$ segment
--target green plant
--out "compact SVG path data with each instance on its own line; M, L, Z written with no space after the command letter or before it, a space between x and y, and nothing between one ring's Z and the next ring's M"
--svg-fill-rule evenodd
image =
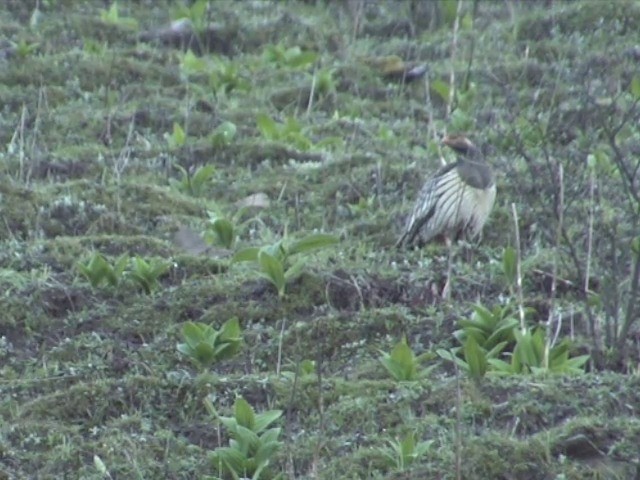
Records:
M200 32L204 31L209 20L209 16L207 14L210 2L207 0L197 0L189 5L187 1L172 8L171 17L174 21L184 19L188 19L196 32Z
M82 275L88 280L93 288L97 288L105 283L113 287L117 286L123 278L124 272L129 260L129 254L124 254L117 259L112 266L101 253L95 252L87 262L83 263L79 262L76 267Z
M164 136L170 148L171 149L183 148L186 143L187 137L186 133L179 123L175 122L173 124L173 129L171 134L167 133L164 134Z
M441 358L453 362L465 371L471 378L480 378L484 376L488 369L488 360L499 354L500 350L496 349L488 352L480 347L475 337L471 336L464 341L462 348L457 348L450 350L438 349L437 353ZM463 358L458 357L461 350Z
M248 402L239 396L234 403L234 415L230 417L220 416L209 399L205 399L205 405L209 412L217 418L226 428L230 437L229 447L220 447L212 452L210 458L213 465L220 474L226 474L234 479L249 478L256 480L263 478L281 478L281 475L272 475L267 468L273 457L283 443L278 438L281 432L281 427L267 428L282 416L283 411L279 410L270 410L257 414Z
M533 333L530 329L523 332L518 326L518 321L511 316L510 306L501 307L497 306L491 311L480 305L475 305L472 318L459 321L462 328L453 333L462 346L450 350L440 349L436 352L441 358L455 363L473 378L481 378L488 372L507 374L538 373L546 371L556 373L573 373L582 372L582 367L588 359L588 355L569 359L569 342L565 340L552 348L544 339L544 329L536 329ZM511 364L500 357L511 356ZM512 347L514 352L503 352L508 347Z
M196 55L189 48L180 58L180 70L184 78L186 79L191 76L198 75L207 74L209 70L209 65L205 58Z
M514 330L519 322L511 316L511 309L508 305L503 307L495 306L491 311L480 305L474 305L471 318L458 320L462 328L454 332L455 337L462 346L450 350L440 349L436 352L441 358L455 363L470 376L474 378L480 378L485 375L489 367L488 359L497 358L506 347L515 343Z
M371 195L369 196L361 196L357 203L349 204L348 205L349 210L352 215L357 216L368 214L375 211L375 207L377 199L375 195Z
M315 73L315 87L316 91L320 94L327 94L336 91L336 81L334 78L335 71L332 69L321 69Z
M420 369L421 362L434 358L432 352L426 352L416 357L412 350L408 345L404 336L403 339L396 344L390 353L379 350L381 354L380 361L392 377L397 381L415 381L425 377L434 367Z
M214 95L229 93L234 90L247 91L251 90L251 83L246 80L241 74L238 65L232 61L218 56L199 57L189 50L182 55L180 62L180 68L184 79L187 80L192 76L204 76L208 78L208 85ZM194 88L197 92L199 90L194 84Z
M213 147L218 148L224 147L230 145L235 137L237 130L236 126L233 122L225 121L216 127L210 135L210 139Z
M147 261L140 257L135 257L131 258L130 265L127 275L133 279L135 283L139 285L147 295L149 294L157 288L159 284L157 279L161 276L170 268L171 263L160 259Z
M209 221L207 229L207 233L211 232L213 235L205 235L205 239L208 243L217 244L229 249L232 248L235 241L236 234L234 225L232 221L224 217L218 216L212 216Z
M196 169L193 174L179 164L175 164L174 167L179 171L181 175L179 180L172 179L170 182L177 190L181 192L197 198L201 197L206 193L206 188L213 178L216 172L216 169L214 165L210 164L203 165Z
M296 364L295 363L291 365L289 370L283 370L282 373L283 377L292 380L298 376L302 378L317 374L316 373L316 362L309 359L305 359Z
M318 54L311 51L304 51L298 46L287 48L280 44L276 45L266 45L263 56L267 62L276 64L278 66L292 68L305 68L315 63L318 58Z
M260 269L260 274L276 287L279 297L284 297L286 284L300 275L307 259L304 254L338 243L338 238L332 235L324 234L312 234L285 245L282 240L270 245L262 247L249 247L236 252L232 260L233 263L250 261L257 263ZM292 265L290 260L293 255L301 257Z
M29 42L23 39L17 43L11 42L13 47L15 50L16 56L20 59L24 59L30 56L35 52L36 52L40 44L36 42Z
M285 123L278 123L270 117L264 114L257 114L257 126L262 135L266 140L275 141L279 141L290 144L299 149L305 151L311 149L313 145L311 141L303 132L302 126L294 117L288 117Z
M234 90L243 91L248 91L252 88L251 83L244 78L241 74L237 64L222 57L214 57L211 61L209 69L209 86L213 91L217 95L221 93L226 94Z
M220 329L216 331L212 326L198 322L187 322L183 325L182 334L185 342L177 344L177 350L181 353L186 356L197 366L202 369L207 368L215 363L232 357L237 354L240 348L242 340L242 332L237 318L232 318L224 323Z
M590 355L585 355L569 358L570 343L567 339L552 347L549 341L545 339L545 330L539 327L535 329L528 329L523 332L518 329L514 330L516 345L511 355L511 363L497 358L488 359L493 371L502 374L527 374L562 373L569 374L584 373L584 366Z
M113 2L108 10L102 9L100 13L100 18L103 22L115 25L123 26L129 28L134 29L138 29L138 24L136 20L131 17L120 17L118 7L118 2Z
M488 352L493 351L497 354L501 351L508 345L514 343L515 339L513 333L514 328L518 326L518 320L514 318L511 314L512 309L508 306L501 307L496 305L491 311L481 305L474 305L473 310L472 318L459 320L459 324L462 328L454 332L454 336L462 345L470 337L474 338L478 346Z
M389 466L401 472L411 465L428 451L433 443L433 440L429 440L416 442L415 433L409 433L401 439L387 439L387 446L379 448L379 452L384 456Z

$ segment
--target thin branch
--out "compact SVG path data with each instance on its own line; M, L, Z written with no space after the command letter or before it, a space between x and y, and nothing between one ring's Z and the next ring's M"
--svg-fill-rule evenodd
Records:
M515 203L511 204L514 223L516 251L517 256L516 263L516 287L520 320L520 326L523 333L526 329L525 318L524 301L522 283L521 251L521 247L520 232L517 212Z
M562 164L558 164L558 188L557 192L558 201L556 207L556 215L558 220L554 245L554 250L552 268L551 287L549 297L549 314L546 327L546 339L544 355L544 364L548 369L549 363L549 352L554 341L551 337L551 331L555 309L555 303L557 288L557 281L558 259L560 252L560 247L562 240L562 235L564 219L564 172ZM558 332L560 325L560 319L558 325Z
M457 47L460 14L462 9L462 0L458 0L456 14L453 27L451 48L450 63L449 93L449 96L446 108L446 114L445 118L449 118L452 112L452 107L455 95L455 62Z
M633 254L635 258L633 273L626 314L618 339L618 355L621 360L624 360L626 355L626 345L628 333L632 324L636 321L635 312L640 294L640 251Z

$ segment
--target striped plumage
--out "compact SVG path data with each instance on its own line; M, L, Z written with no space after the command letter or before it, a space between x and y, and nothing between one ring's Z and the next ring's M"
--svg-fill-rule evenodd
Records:
M417 239L421 245L437 238L443 238L447 241L459 239L462 235L472 238L480 233L493 207L496 191L494 175L479 149L466 137L459 135L445 137L443 143L457 152L458 156L457 161L447 165L426 181L419 194L413 210L407 221L403 234L397 242L397 246L411 244Z

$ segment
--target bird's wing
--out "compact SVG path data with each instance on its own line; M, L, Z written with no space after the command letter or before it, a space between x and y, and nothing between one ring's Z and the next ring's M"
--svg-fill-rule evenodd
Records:
M404 243L410 244L420 232L423 241L427 242L448 228L453 227L458 220L459 205L464 195L465 185L460 178L455 164L450 164L445 167L433 177L426 182L420 191L415 206L407 221L403 234L397 243L398 246Z

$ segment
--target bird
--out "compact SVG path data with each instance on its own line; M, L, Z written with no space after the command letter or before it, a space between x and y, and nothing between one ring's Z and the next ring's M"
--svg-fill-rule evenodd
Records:
M446 135L442 143L457 152L457 160L443 167L425 182L419 193L411 214L408 218L402 234L395 246L410 245L416 242L421 246L436 239L444 240L447 245L464 237L472 239L480 234L493 208L496 196L495 176L479 148L464 135Z
M446 281L441 295L443 299L449 299L453 256L452 243L464 237L471 239L479 236L493 208L496 196L495 176L479 148L464 135L446 135L442 143L457 152L457 160L443 167L425 182L420 191L412 212L408 218L402 234L396 243L396 247L417 243L421 246L429 242L442 238L447 246L449 254Z

